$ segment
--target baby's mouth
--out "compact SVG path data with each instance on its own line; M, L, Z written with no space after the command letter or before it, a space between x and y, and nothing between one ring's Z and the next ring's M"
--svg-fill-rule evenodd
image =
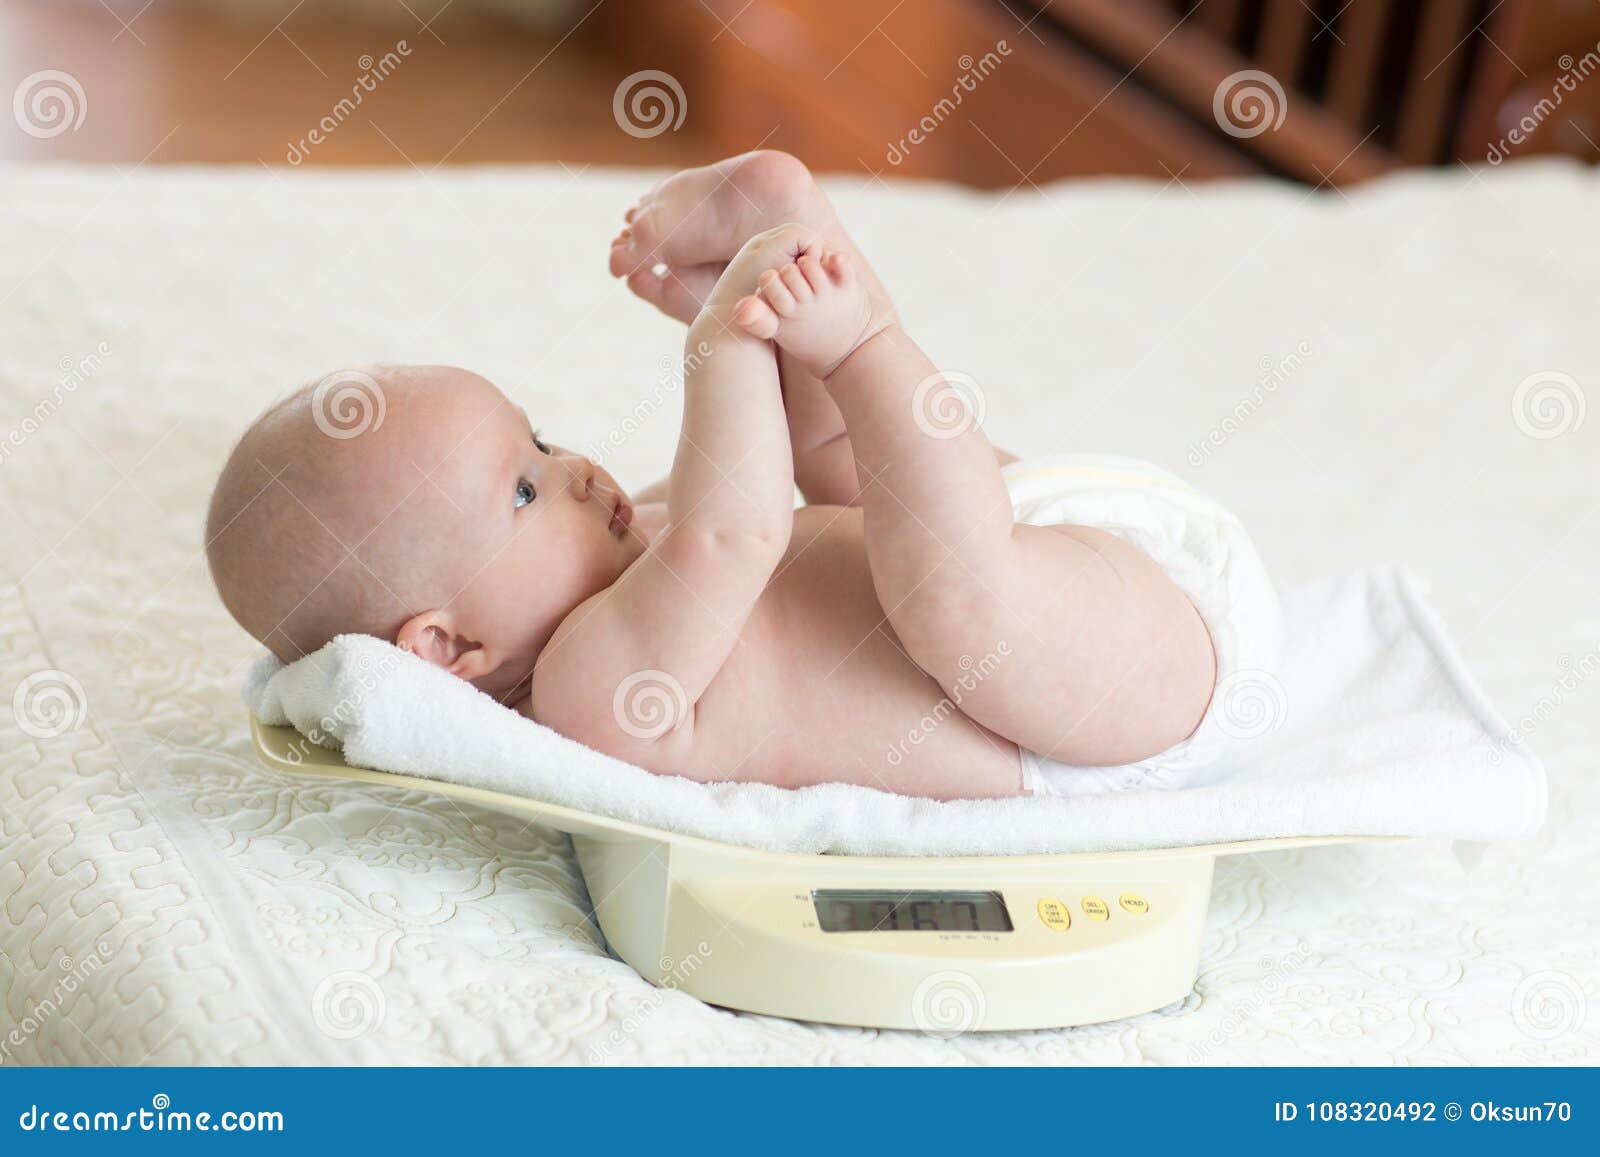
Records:
M624 534L633 517L633 509L619 493L615 498L615 503L609 525L611 532L618 537Z

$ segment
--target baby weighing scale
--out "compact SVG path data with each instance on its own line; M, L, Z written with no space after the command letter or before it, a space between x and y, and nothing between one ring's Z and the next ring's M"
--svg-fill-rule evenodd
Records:
M800 1020L945 1033L1066 1027L1130 1017L1181 1000L1193 989L1216 857L1384 837L1312 836L1153 850L1022 856L930 858L783 853L725 844L456 783L351 767L335 752L306 743L294 728L263 725L252 716L252 735L260 758L273 769L433 793L515 815L570 834L601 930L615 953L654 985L680 990L713 1005Z

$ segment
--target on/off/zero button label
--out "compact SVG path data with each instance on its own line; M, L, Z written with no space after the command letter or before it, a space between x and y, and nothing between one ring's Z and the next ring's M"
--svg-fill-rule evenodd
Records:
M1071 925L1070 915L1066 906L1058 899L1051 897L1044 897L1037 902L1036 910L1041 921L1049 928L1055 931L1067 931Z

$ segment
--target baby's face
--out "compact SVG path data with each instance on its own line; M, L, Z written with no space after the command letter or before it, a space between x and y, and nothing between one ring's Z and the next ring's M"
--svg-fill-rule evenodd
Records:
M478 647L456 671L491 693L502 694L519 685L562 620L587 598L611 586L645 549L643 539L629 531L633 510L616 481L602 468L538 435L524 412L483 379L460 370L432 370L447 378L391 407L387 423L396 422L412 461L428 473L424 488L436 487L443 502L426 500L406 517L416 565L431 573L450 576L443 622L418 624L421 614L409 621L398 640L447 667L427 646L442 640L405 636L432 629Z

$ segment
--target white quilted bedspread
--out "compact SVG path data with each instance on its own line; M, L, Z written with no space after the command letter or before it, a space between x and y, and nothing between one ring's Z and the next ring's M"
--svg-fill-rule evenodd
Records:
M0 1063L552 1062L1001 1063L1594 1062L1600 1044L1600 791L1594 771L1600 715L1600 417L1582 413L1600 390L1593 289L1600 281L1600 188L1593 173L1541 164L1474 177L1462 171L1394 180L1345 197L1269 185L1081 184L990 199L933 187L838 185L837 204L936 359L980 383L994 440L1020 452L1096 449L1151 458L1213 492L1245 518L1282 583L1397 560L1434 580L1434 599L1492 699L1548 761L1551 820L1538 839L1490 847L1470 869L1444 845L1355 846L1222 862L1196 992L1178 1005L1123 1023L1066 1031L953 1038L829 1028L733 1014L652 989L602 951L565 838L428 796L274 778L253 762L236 689L254 650L211 595L198 547L207 484L243 423L280 392L334 366L374 360L456 361L498 379L553 437L582 448L634 423L678 337L604 274L604 244L646 175L552 170L363 175L213 171L14 170L0 178L0 704L0 933ZM677 421L670 405L643 418L611 460L626 483L640 485L668 464Z

